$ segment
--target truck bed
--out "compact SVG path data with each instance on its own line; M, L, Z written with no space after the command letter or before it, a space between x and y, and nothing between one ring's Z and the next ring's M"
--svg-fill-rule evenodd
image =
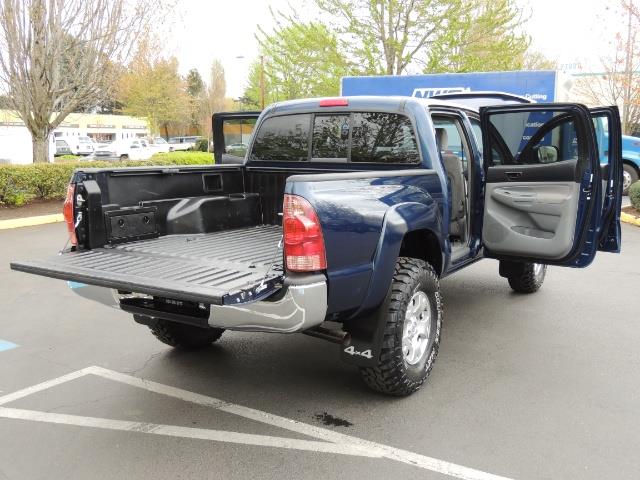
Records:
M277 289L283 278L281 240L282 230L280 226L264 225L200 234L178 234L95 249L89 251L69 252L48 259L12 263L11 267L16 270L56 278L112 288L123 291L220 305L241 303L264 297Z

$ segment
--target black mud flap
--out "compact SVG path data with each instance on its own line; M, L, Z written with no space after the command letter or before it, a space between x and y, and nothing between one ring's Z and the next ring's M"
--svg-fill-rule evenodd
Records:
M365 367L373 367L377 365L379 360L384 334L388 297L382 306L369 315L348 321L344 323L344 328L348 335L346 336L341 348L341 360L349 364Z
M271 295L281 288L284 277L280 259L277 255L278 243L281 235L279 227L253 227L248 229L196 235L171 235L153 239L85 251L69 252L46 259L10 263L13 270L120 290L182 300L219 305L239 304L259 300ZM276 265L273 261L274 257L279 261Z

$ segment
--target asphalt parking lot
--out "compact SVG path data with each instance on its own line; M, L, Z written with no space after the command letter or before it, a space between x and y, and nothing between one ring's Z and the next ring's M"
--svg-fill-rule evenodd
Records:
M623 254L600 254L589 269L550 268L544 286L536 295L513 295L494 261L483 261L441 282L445 309L442 345L433 373L421 391L406 399L391 399L366 390L355 369L338 361L338 346L301 335L282 336L226 332L219 344L200 352L177 352L155 340L145 327L134 323L128 315L79 298L63 282L9 271L9 260L55 254L65 243L65 226L58 224L0 232L0 479L105 478L217 478L226 479L309 478L373 479L400 478L491 478L495 475L516 479L638 479L640 463L640 229L623 224Z

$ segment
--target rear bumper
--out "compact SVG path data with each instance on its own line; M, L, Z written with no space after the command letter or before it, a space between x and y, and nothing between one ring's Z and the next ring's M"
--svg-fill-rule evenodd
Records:
M286 285L276 298L265 301L261 301L235 306L225 306L211 305L209 320L209 326L234 330L291 333L303 331L316 326L323 322L327 311L327 290L326 281L322 280L309 283L299 283Z
M258 301L239 305L210 305L208 324L213 327L242 331L252 331L282 333L291 333L300 332L315 327L324 321L327 310L327 287L324 275L311 275L285 281L285 285L280 292L267 300ZM120 296L117 291L108 288L69 282L73 291L83 297L114 308L120 308ZM162 312L155 312L149 311L146 315L162 318Z

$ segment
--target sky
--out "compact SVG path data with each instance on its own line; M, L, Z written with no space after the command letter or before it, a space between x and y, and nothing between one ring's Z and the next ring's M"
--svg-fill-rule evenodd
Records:
M166 53L178 57L181 73L185 74L192 68L197 68L206 82L213 57L220 59L225 67L228 96L234 98L241 96L245 88L250 64L258 57L258 44L254 36L260 26L267 32L275 26L269 10L287 10L289 5L301 5L304 1L286 0L178 0L179 17L166 39ZM548 57L557 60L562 67L574 70L579 63L584 71L598 71L600 58L606 55L615 31L625 28L625 20L613 11L618 0L516 0L524 17L528 18L527 31L532 38L533 47ZM300 11L304 14L312 9L303 7Z

